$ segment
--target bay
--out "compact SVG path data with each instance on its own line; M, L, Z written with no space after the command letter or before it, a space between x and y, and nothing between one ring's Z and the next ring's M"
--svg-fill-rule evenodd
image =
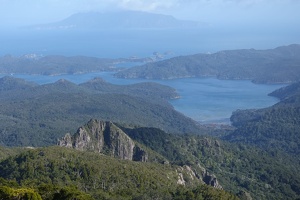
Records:
M182 78L184 79L160 80L151 80L151 81L170 86L176 89L180 96L180 99L171 100L170 102L176 110L197 121L203 123L230 123L229 119L233 111L240 109L254 109L268 107L278 102L278 99L268 96L269 93L283 86L282 84L271 85L259 84L255 84L247 80L221 80L214 78ZM98 73L93 73L69 75L46 76L42 75L29 75L15 74L14 77L22 78L26 80L33 81L39 84L45 84L54 82L60 79L65 79L77 84L85 82L94 78L99 77L113 84L122 85L144 82L149 82L149 80L141 79L121 79L113 77L113 72L100 72Z
M294 43L299 43L299 31L295 28L294 32L278 31L273 31L271 38L269 32L259 32L255 33L247 31L237 32L236 30L226 31L222 28L209 28L205 29L177 30L172 29L168 30L113 30L85 31L57 30L28 30L24 29L12 30L1 30L0 45L0 55L11 54L15 56L33 53L39 55L55 55L74 56L78 55L114 58L137 56L138 57L147 57L151 56L156 52L172 56L176 56L200 53L214 52L227 49L252 48L260 49L273 48ZM188 78L186 79L162 80L153 80L153 81L170 86L176 89L182 98L170 101L174 108L197 121L205 123L216 122L223 122L228 123L231 113L237 109L260 108L270 106L279 101L277 99L266 95L284 85L260 85L254 84L249 81L235 80L220 80L213 78ZM42 84L54 82L60 79L66 79L78 84L96 77L100 77L111 83L118 84L131 84L150 80L132 79L118 79L113 77L111 73L90 73L88 74L62 75L58 76L24 75L14 75L14 76Z

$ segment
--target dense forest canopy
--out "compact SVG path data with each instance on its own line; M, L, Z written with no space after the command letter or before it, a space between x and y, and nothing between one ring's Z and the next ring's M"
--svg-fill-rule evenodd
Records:
M191 67L201 59L201 63L206 62L204 73L220 73L219 64L223 62L224 68L218 78L248 78L258 82L272 83L277 82L296 82L270 93L281 101L270 107L260 109L238 110L231 115L231 125L200 125L191 119L178 112L167 101L179 96L173 88L154 83L143 83L123 86L110 84L99 78L80 84L75 84L66 80L60 80L54 83L42 85L9 76L0 78L0 120L1 124L0 135L0 198L7 199L156 199L300 199L299 167L300 161L299 155L300 151L300 87L298 74L299 66L299 45L291 45L270 50L241 50L220 52L210 55L197 55L166 60L155 64L167 67L176 63L174 69L184 63L189 67L183 71L196 74L200 69ZM235 65L226 71L225 64L241 60L244 65L236 71ZM249 69L249 63L253 58L259 69L254 77L254 68ZM131 69L134 70L142 68L155 69L154 63ZM272 69L273 74L262 71ZM12 148L6 146L21 146Z

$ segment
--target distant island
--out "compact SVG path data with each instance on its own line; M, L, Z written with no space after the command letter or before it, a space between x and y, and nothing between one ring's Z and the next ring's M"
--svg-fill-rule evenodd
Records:
M222 51L211 54L200 54L185 56L181 56L153 63L148 63L142 66L133 67L117 73L115 76L119 78L133 78L156 79L170 79L194 77L216 77L219 79L232 79L251 80L256 83L288 83L295 82L300 80L300 44L294 44L292 45L278 47L274 49L263 50L247 49Z
M199 54L184 56L180 56L167 59L165 57L170 56L168 52L164 53L154 52L152 56L141 58L132 56L128 58L117 58L113 59L81 56L75 56L69 57L58 55L41 56L34 54L28 54L16 57L9 55L0 57L0 74L29 74L52 75L89 73L109 71L116 72L115 77L120 78L166 79L201 77L215 77L219 79L240 80L250 80L256 83L274 84L279 83L292 83L300 80L300 44L293 44L288 46L281 46L274 49L262 50L249 49L231 50L226 50L211 54ZM123 68L119 66L123 63L136 63L141 65L128 68Z
M157 14L145 12L137 11L120 11L116 12L105 12L107 13L98 12L76 13L65 19L54 23L35 25L27 28L38 30L56 30L63 29L61 30L69 29L74 30L83 29L87 30L104 29L157 29L180 28L197 28L206 26L205 23L195 21L185 20L181 20L169 15Z

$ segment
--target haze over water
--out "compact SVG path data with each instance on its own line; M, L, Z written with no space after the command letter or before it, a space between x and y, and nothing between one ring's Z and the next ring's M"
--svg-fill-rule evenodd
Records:
M63 0L59 1L47 0L41 1L29 0L25 1L3 0L0 4L0 56L8 54L15 56L26 54L75 56L75 55L92 56L107 58L115 58L135 56L142 57L149 57L155 52L163 53L168 51L170 56L176 56L200 53L213 53L221 50L242 49L268 49L291 44L300 43L300 1L294 0L210 0L191 0L187 1L179 0L147 0L143 1L137 0L103 0L99 1L91 0ZM248 81L227 81L210 78L206 79L192 78L160 81L157 82L175 87L182 98L170 101L176 109L198 121L216 121L230 118L232 111L238 109L268 107L278 101L266 95L282 85L256 85ZM179 19L193 20L202 22L206 25L197 29L168 29L160 30L154 29L108 30L104 29L98 30L36 30L26 29L26 26L51 23L60 21L76 13L122 11L124 10L143 11L160 14L171 15ZM50 77L40 76L14 75L41 83L53 82L63 77L73 82L84 82L96 76L102 77L109 82L119 84L127 84L146 80L126 80L113 78L110 73L95 74L67 75Z
M141 57L151 56L153 52L163 53L167 52L173 56L186 55L200 53L214 53L221 50L242 49L248 49L252 48L259 49L269 49L284 45L288 45L294 43L300 43L299 32L291 32L285 33L285 31L279 32L274 30L276 34L269 35L269 32L260 33L247 33L246 30L239 34L237 31L218 28L200 28L198 29L189 29L183 30L177 29L155 30L110 30L88 31L60 30L46 30L42 31L32 30L2 31L0 39L0 56L10 54L14 56L20 56L26 54L49 55L56 55L75 56L79 55L88 56L93 56L103 58L115 58L136 56Z

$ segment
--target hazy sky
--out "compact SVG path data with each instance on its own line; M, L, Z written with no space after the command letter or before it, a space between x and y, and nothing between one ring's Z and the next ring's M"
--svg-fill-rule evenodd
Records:
M134 10L145 11L164 14L169 14L181 19L191 19L206 22L210 24L216 24L239 23L247 24L265 22L283 24L292 24L299 25L300 19L300 0L0 0L0 23L2 27L8 24L15 25L27 25L52 22L58 21L67 17L74 13L92 11L100 11L102 12L120 10Z

